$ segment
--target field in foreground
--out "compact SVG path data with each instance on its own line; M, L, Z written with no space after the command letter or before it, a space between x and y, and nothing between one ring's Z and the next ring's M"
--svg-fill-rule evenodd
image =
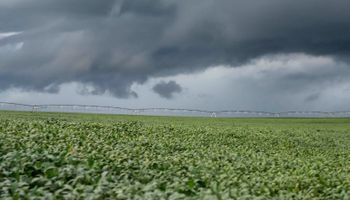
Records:
M0 112L0 199L21 199L42 197L50 199L225 199L350 199L350 119L233 119L154 117L39 113Z

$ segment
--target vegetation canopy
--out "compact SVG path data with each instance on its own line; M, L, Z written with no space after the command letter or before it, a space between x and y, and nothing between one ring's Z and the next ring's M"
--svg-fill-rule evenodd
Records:
M348 199L350 194L350 119L239 119L160 117L93 115L46 113L0 112L0 199L35 199L39 198L60 199L196 199Z

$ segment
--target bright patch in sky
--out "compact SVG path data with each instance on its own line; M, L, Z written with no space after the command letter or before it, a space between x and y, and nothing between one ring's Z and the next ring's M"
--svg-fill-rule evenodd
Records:
M0 40L8 37L14 36L20 34L20 32L13 32L1 33L0 31Z

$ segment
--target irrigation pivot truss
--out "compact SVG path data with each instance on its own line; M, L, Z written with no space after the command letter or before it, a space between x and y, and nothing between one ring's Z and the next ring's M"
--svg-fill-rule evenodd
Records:
M0 102L0 110L22 111L41 112L65 112L88 113L118 114L139 115L155 115L178 116L197 116L220 117L350 117L350 111L335 111L331 112L319 111L297 111L275 112L258 111L240 110L223 110L215 111L196 109L167 108L130 108L114 106L87 105L73 104L43 104L39 105L31 104L25 104L9 102Z

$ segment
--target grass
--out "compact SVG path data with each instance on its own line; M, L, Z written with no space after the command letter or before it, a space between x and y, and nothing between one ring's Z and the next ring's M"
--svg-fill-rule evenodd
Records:
M175 117L157 117L58 113L0 112L0 199L33 199L37 198L56 199L255 199L349 199L350 191L350 119L343 118L335 119L269 119L265 118L247 119Z

